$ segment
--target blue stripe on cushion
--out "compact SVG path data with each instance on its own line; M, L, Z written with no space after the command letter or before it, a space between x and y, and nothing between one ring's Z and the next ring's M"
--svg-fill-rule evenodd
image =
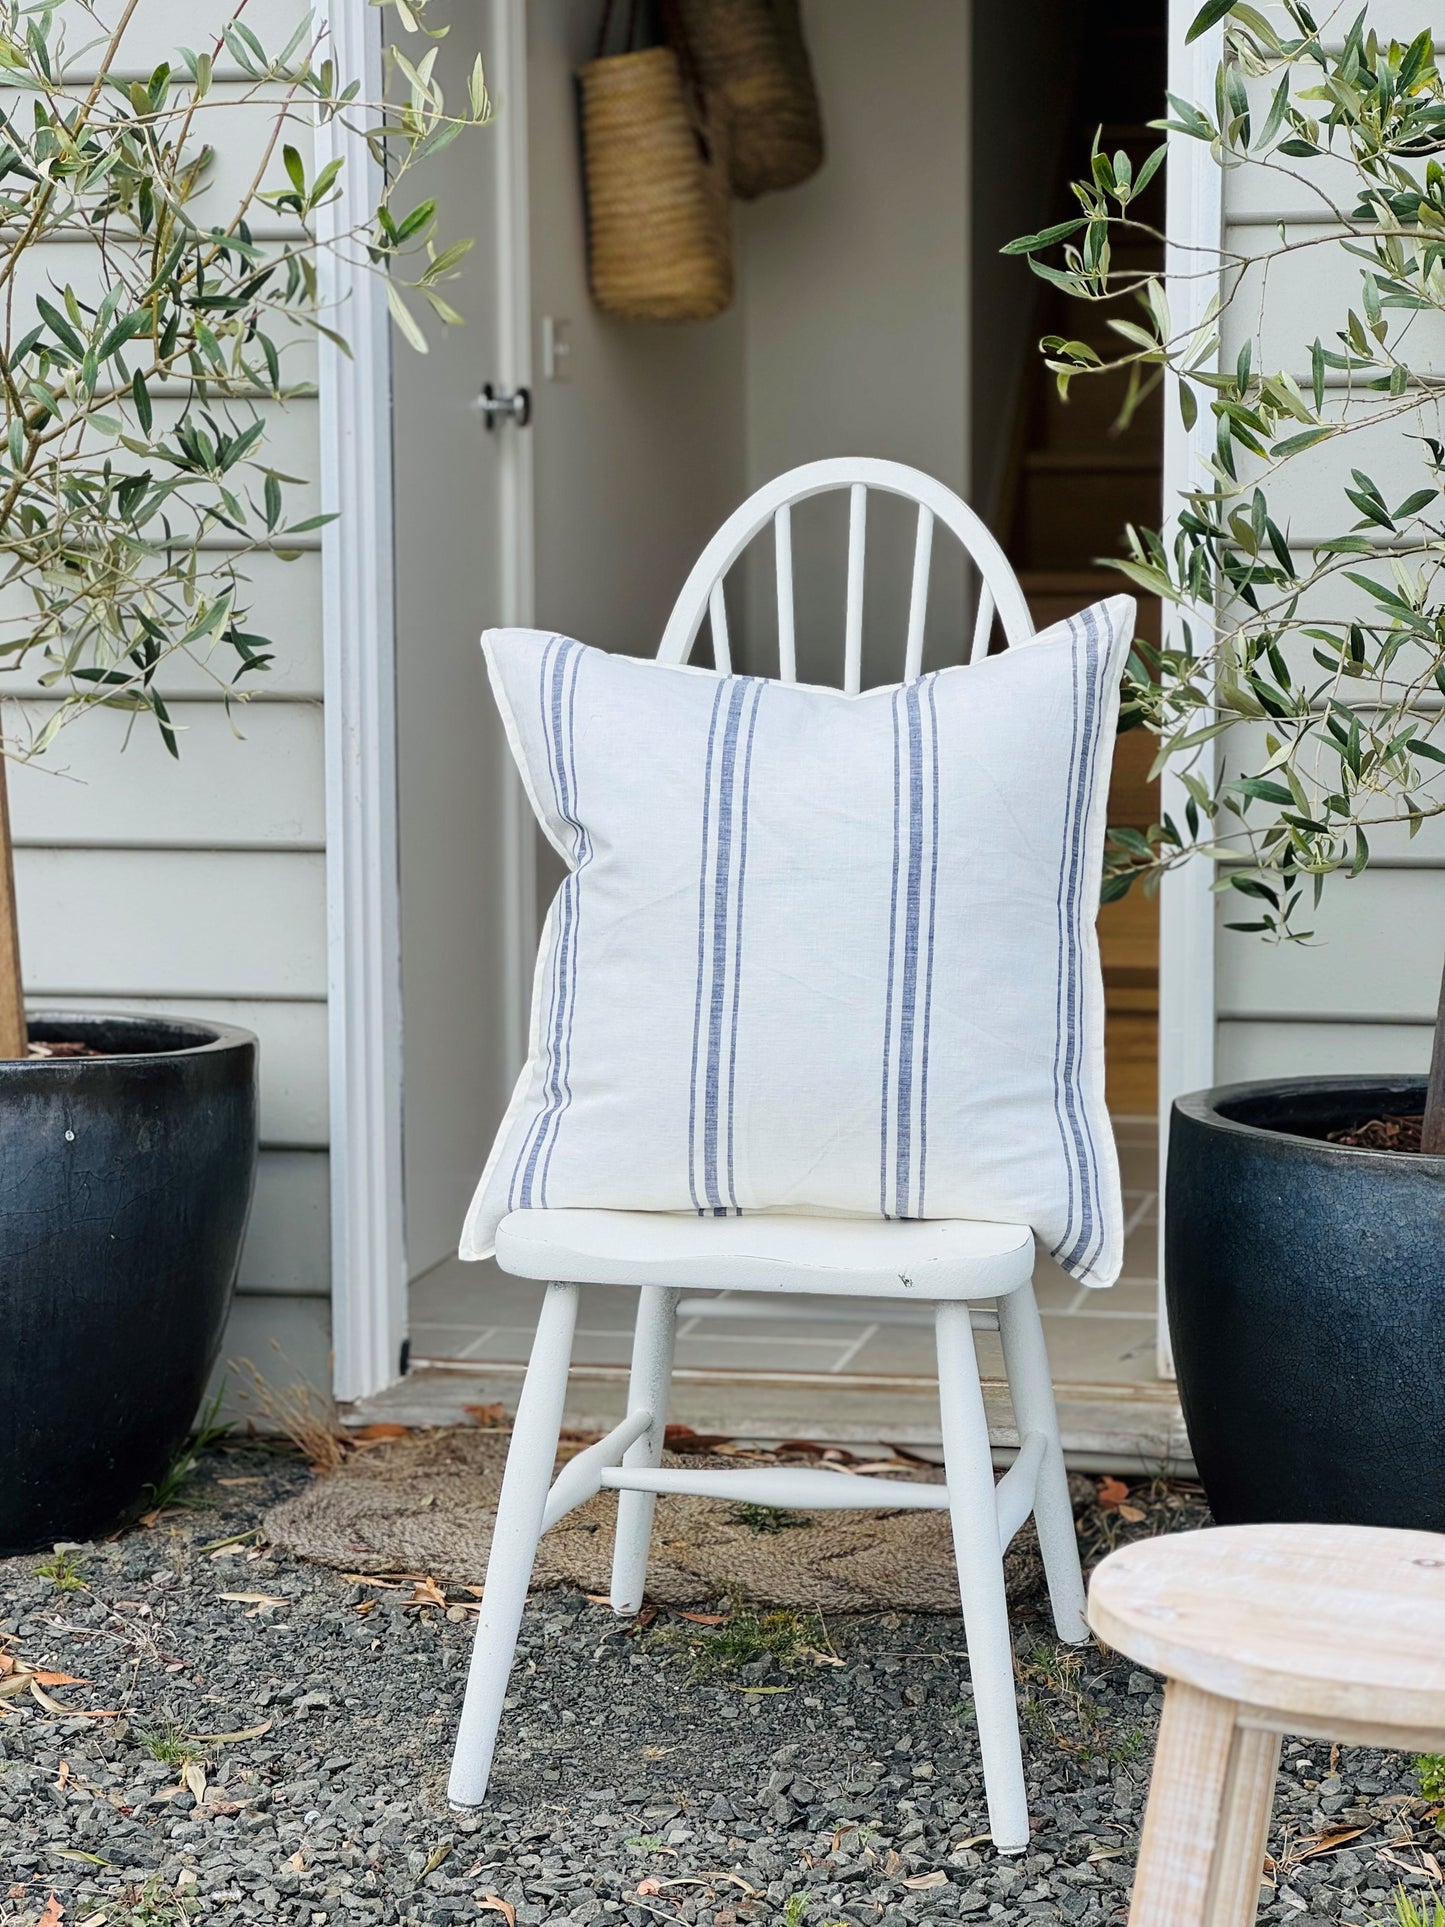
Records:
M711 711L705 763L702 820L702 845L699 875L697 966L688 1131L688 1173L689 1191L694 1208L700 1212L703 1208L697 1189L696 1136L698 1110L697 1099L706 945L706 904L711 817L712 774L719 712L728 681L720 678Z
M899 873L900 869L901 791L901 749L898 708L899 692L894 692L890 702L893 731L893 778L894 782L893 853L889 927L889 951L886 981L883 1046L880 1133L880 1215L889 1217L887 1183L890 1110L890 1085Z
M1073 743L1071 747L1063 861L1057 896L1059 927L1059 1014L1054 1057L1055 1113L1061 1131L1068 1182L1068 1208L1065 1231L1051 1253L1066 1271L1081 1276L1093 1260L1105 1230L1097 1209L1098 1181L1097 1155L1079 1090L1085 996L1082 913L1085 894L1084 855L1101 720L1098 711L1099 632L1092 609L1069 621L1073 660Z
M562 1097L555 1110L541 1170L540 1203L546 1207L548 1177L563 1118L573 1099L570 1078L573 1033L579 977L578 964L581 937L582 875L592 858L591 838L576 812L577 799L575 709L577 686L586 652L580 644L571 646L562 674L571 669L566 691L565 725L558 740L561 814L573 830L573 873L570 880L573 896L573 924L570 947L570 975L565 984L566 1002L559 1068Z
M561 1057L568 1019L573 970L573 946L577 908L575 872L569 872L559 894L559 929L554 948L552 992L545 1037L548 1060L542 1083L544 1101L523 1140L509 1193L509 1207L532 1208L538 1160L562 1099ZM564 689L569 657L578 659L573 669L574 687L582 646L568 639L554 636L545 647L539 673L539 701L557 814L577 828L571 813L565 738Z
M731 1034L729 1048L727 1112L727 1180L729 1201L735 1210L740 1210L736 1189L734 1157L734 1101L739 1023L744 901L746 874L750 787L754 738L765 682L754 680L743 769L737 895L732 982Z
M938 758L938 726L935 694L936 672L926 678L929 714L931 775L931 863L929 887L928 922L920 1071L919 1150L917 1217L925 1217L926 1188L929 1052L940 827L940 788Z
M908 753L908 863L904 902L902 974L897 1065L895 1209L898 1216L909 1217L913 1134L913 1091L924 824L923 804L922 723L918 686L915 681L904 689Z
M711 978L708 1005L707 1059L704 1084L703 1127L704 1195L715 1214L725 1209L718 1182L719 1083L726 991L732 855L736 826L734 821L737 745L747 686L740 678L730 688L720 761L715 859L713 866L711 936Z

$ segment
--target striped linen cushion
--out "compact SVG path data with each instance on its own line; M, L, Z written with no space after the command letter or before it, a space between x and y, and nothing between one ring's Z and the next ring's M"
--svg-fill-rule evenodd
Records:
M999 655L858 695L611 655L556 635L500 629L483 638L491 679L534 812L569 869L547 919L534 986L530 1052L468 1215L460 1255L489 1256L498 1222L512 1210L578 1207L729 1214L771 1209L862 1216L984 1219L1029 1225L1066 1271L1091 1286L1114 1282L1123 1254L1118 1169L1104 1098L1102 988L1095 925L1119 678L1132 634L1133 601L1118 596Z

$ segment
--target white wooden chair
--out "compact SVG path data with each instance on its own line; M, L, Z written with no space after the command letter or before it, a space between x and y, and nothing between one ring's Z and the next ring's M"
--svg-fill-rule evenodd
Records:
M1030 1514L1035 1518L1057 1632L1070 1643L1087 1638L1080 1566L1042 1329L1032 1287L1034 1239L1025 1226L965 1221L885 1221L765 1214L727 1218L625 1211L553 1210L514 1212L499 1227L496 1256L503 1271L548 1282L504 1475L449 1788L453 1805L473 1808L484 1800L524 1603L540 1534L602 1488L620 1493L610 1604L630 1615L642 1607L656 1495L675 1491L805 1510L936 1507L950 1514L992 1834L999 1852L1022 1852L1029 1833L1002 1565L1002 1552ZM795 1468L691 1471L660 1466L680 1289L921 1299L934 1303L946 1485L923 1485ZM996 611L1009 645L1026 644L1033 632L1023 595L1001 550L974 512L938 481L893 462L847 458L811 463L773 480L738 508L706 547L681 592L658 651L662 662L685 661L707 614L717 670L731 670L723 577L749 542L771 520L775 536L780 678L796 681L791 505L821 492L847 488L850 500L843 687L860 689L867 494L870 489L901 495L919 507L903 675L920 675L933 531L940 522L962 542L982 578L968 659L987 646ZM581 1284L640 1287L627 1416L608 1435L553 1474ZM972 1330L999 1331L1021 1445L1011 1466L996 1485Z

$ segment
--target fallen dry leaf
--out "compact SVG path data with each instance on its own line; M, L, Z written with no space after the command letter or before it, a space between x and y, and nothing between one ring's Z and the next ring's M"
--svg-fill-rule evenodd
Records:
M462 1410L475 1424L484 1429L498 1429L508 1425L510 1421L506 1406L499 1402L483 1404L464 1404Z
M723 1623L727 1615L677 1611L674 1616L691 1623L709 1626L715 1626Z
M658 1896L662 1890L662 1883L658 1878L650 1876L638 1882L635 1892L640 1896Z
M372 1443L395 1439L407 1436L409 1428L401 1423L384 1421L369 1424L350 1432L349 1436L353 1443Z
M217 1596L222 1600L238 1603L248 1603L252 1608L242 1617L251 1618L265 1615L276 1608L285 1606L291 1603L287 1598L275 1596L260 1592L222 1592Z
M424 1865L419 1879L424 1880L441 1866L453 1849L452 1843L443 1843L431 1851Z
M307 1863L303 1850L299 1848L289 1857L287 1864L292 1871L299 1873L307 1870Z
M262 1736L275 1724L271 1717L258 1724L244 1729L229 1732L211 1733L190 1733L185 1736L190 1741L200 1744L225 1744L242 1742Z
M1115 1508L1119 1517L1129 1523L1142 1523L1146 1517L1144 1510L1137 1506L1130 1503L1121 1503Z
M68 1760L63 1758L60 1762L55 1787L64 1789L70 1777L70 1768Z
M414 1605L433 1605L445 1607L447 1603L445 1594L432 1577L424 1577L416 1582L412 1599L406 1603Z
M1105 1476L1098 1481L1097 1490L1097 1502L1101 1509L1109 1509L1118 1505L1128 1498L1130 1488L1121 1480L1112 1476Z
M64 1911L55 1894L52 1892L42 1913L37 1922L37 1927L55 1927L64 1919Z
M86 1917L78 1923L78 1927L104 1927L107 1917L104 1911L98 1911Z
M516 1916L515 1907L497 1895L488 1893L475 1902L481 1911L494 1911L503 1915L508 1927L515 1927Z
M189 1760L183 1767L182 1778L186 1787L190 1792L198 1809L204 1803L207 1787L207 1778L203 1766L197 1760Z
M1345 1843L1356 1838L1370 1830L1366 1827L1356 1827L1314 1837L1307 1836L1293 1856L1296 1860L1301 1860L1333 1852Z
M902 1880L901 1885L907 1889L916 1890L932 1889L950 1884L948 1876L942 1869L935 1869L926 1873L908 1877Z

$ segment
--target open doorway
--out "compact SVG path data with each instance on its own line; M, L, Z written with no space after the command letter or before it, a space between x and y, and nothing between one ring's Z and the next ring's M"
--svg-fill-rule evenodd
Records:
M621 324L597 315L587 297L573 74L591 52L596 18L563 0L532 0L527 10L528 221L533 397L531 449L535 584L528 619L626 653L651 654L687 572L710 533L748 492L786 467L828 455L864 453L910 462L974 502L1005 543L1041 627L1119 585L1094 559L1118 550L1126 521L1158 522L1160 414L1146 407L1125 436L1110 434L1115 398L1092 390L1062 409L1036 354L1042 332L1087 333L1090 320L1052 312L1022 262L999 257L1002 242L1050 220L1101 119L1107 143L1141 158L1165 83L1164 0L1119 9L1085 35L1070 0L1022 0L1011 10L919 0L889 10L886 35L872 0L805 0L804 13L829 139L824 170L796 190L734 207L738 299L718 321L674 329ZM1131 901L1104 921L1111 1082L1131 1223L1124 1284L1100 1295L1046 1274L1039 1287L1066 1424L1080 1447L1160 1458L1174 1448L1168 1394L1155 1378L1155 1097L1158 949L1151 908ZM856 1390L862 1425L909 1437L908 1402L934 1372L929 1324L799 1303L768 1319L727 1298L695 1306L679 1328L679 1416L706 1426L714 1406L796 1430ZM435 1241L412 1252L411 1360L451 1384L432 1404L505 1396L529 1349L539 1289L448 1258ZM835 683L840 675L845 529L841 504L828 500L795 518L799 675ZM913 527L883 501L870 513L864 682L899 676ZM628 1364L631 1294L585 1292L576 1374L603 1416ZM728 585L735 663L764 675L775 666L770 555ZM956 659L970 616L962 559L937 545L925 658L931 667ZM430 992L416 1020L433 1042L422 1074L407 1067L407 1113L431 1101L425 1084L447 1080L446 1026ZM1150 820L1154 807L1134 745L1124 739L1114 785L1114 820ZM1044 53L1026 130L999 78L1022 34ZM426 822L438 907L448 884L435 793ZM409 932L415 983L440 982L424 960L437 920ZM471 939L491 970L503 968L479 898ZM473 766L475 833L499 777ZM544 909L558 877L546 847L538 851L536 903ZM508 615L476 579L477 627ZM410 753L426 794L430 735L421 729ZM1160 1407L1138 1427L1118 1415L1159 1393ZM490 1137L467 1116L475 1174ZM504 1091L493 1052L489 1101L498 1113ZM409 787L403 742L403 865ZM477 667L468 701L486 704Z

